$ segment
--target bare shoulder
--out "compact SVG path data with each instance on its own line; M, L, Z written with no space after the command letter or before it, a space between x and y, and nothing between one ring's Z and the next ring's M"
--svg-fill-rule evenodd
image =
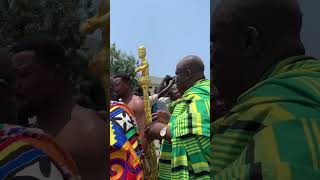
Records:
M81 128L84 128L88 130L91 130L95 126L99 126L100 128L100 125L105 124L105 123L101 117L100 117L98 112L78 105L76 105L72 113L72 120L74 120L82 124L79 124L84 126Z
M134 112L139 112L144 111L144 102L142 98L138 96L134 95L128 105Z
M68 148L76 161L79 167L80 172L84 179L88 179L88 177L103 176L105 173L105 167L107 147L107 123L100 117L96 111L82 107L83 106L76 105L73 110L71 117L71 121L69 125L69 129L65 129L65 136L61 137L67 143Z
M71 117L71 120L67 126L60 135L59 140L69 144L65 144L72 153L73 154L79 156L88 156L86 155L95 156L100 156L107 151L104 149L106 148L107 128L107 123L100 117L99 117L98 113L92 110L76 105L73 110Z

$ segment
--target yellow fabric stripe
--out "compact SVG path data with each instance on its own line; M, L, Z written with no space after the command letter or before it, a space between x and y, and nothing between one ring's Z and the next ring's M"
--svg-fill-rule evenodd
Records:
M172 157L172 153L170 152L161 152L161 158L164 157Z
M187 156L177 156L179 157L175 157L174 160L174 166L178 166L183 165L187 166L188 164L187 165L188 160L187 162Z
M312 128L314 132L315 137L316 137L318 149L320 152L320 133L319 126L318 126L316 121L314 120L312 120L311 123ZM318 157L318 162L320 165L320 160Z
M112 125L113 127L112 122L110 122L110 146L112 146L116 143L115 134L115 133L112 127Z
M289 167L286 163L279 163L277 167L276 168L277 173L276 175L276 179L279 180L290 180L292 179L291 175L291 171Z
M191 103L192 112L196 112L195 113L196 116L195 116L191 118L195 118L196 125L198 125L195 127L201 127L201 122L202 124L201 119L202 118L197 115L199 115L201 116L201 114L199 114L197 108L195 103ZM202 134L202 128L197 128L199 132L199 134Z
M210 117L210 101L205 101L206 109L206 111L209 115Z
M256 145L255 146L255 161L260 162L280 162L278 147L276 141L274 132L272 127L268 127L256 135L255 140Z
M111 112L118 108L118 106L115 106L111 108L110 111Z
M26 143L19 141L17 142L15 142L11 144L3 150L1 151L0 156L0 160L2 160L9 155L9 154L23 146L27 144Z
M319 164L318 166L316 151L315 146L312 141L311 133L308 127L307 120L305 119L301 122L303 123L303 127L307 142L308 143L311 155L313 166L316 170L319 170Z
M196 163L192 164L193 169L201 168L204 167L208 167L209 169L208 163L204 162L198 162L200 163Z

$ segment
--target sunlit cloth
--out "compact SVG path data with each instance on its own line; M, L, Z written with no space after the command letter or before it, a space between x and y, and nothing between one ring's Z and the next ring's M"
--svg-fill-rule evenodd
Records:
M4 124L0 124L0 179L37 179L46 180L44 179L53 180L78 180L80 177L75 164L70 155L60 149L56 143L50 137L46 135L40 130Z
M158 179L162 180L169 179L210 179L210 156L211 152L210 139L210 81L206 80L201 80L185 92L181 99L180 99L170 104L170 109L172 113L169 124L172 138L171 139L172 143L165 141L162 143L161 154L159 162L159 175Z
M213 123L212 130L213 137L212 148L213 152L212 171L215 180L242 179L278 180L305 179L307 180L320 179L320 71L320 61L310 57L302 56L287 59L274 66L271 71L266 74L262 81L242 95L238 100L237 105L233 108L228 116Z
M141 165L140 158L142 152L142 148L139 140L139 136L136 124L135 123L133 114L129 108L125 104L117 102L112 102L110 109L110 180L119 180L117 179L125 180L142 179L143 174Z

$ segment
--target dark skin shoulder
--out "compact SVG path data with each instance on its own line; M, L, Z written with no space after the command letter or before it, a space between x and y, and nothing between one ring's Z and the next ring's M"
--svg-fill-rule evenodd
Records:
M78 166L80 174L83 180L100 179L106 179L107 177L106 173L107 165L106 166L107 160L107 126L103 119L100 118L95 111L76 105L73 110L71 120L64 128L56 137L57 142L68 151L71 153Z

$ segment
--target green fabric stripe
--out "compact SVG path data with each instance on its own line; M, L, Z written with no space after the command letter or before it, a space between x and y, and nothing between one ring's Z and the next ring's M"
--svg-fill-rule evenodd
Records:
M304 56L300 56L287 59L280 62L267 73L259 83L240 96L237 103L228 116L212 124L212 150L211 171L213 175L213 179L242 179L249 180L254 173L257 175L253 179L261 175L263 179L311 179L320 179L320 133L319 129L320 121L320 61ZM261 122L265 128L257 132L246 132L245 127L243 130L230 128L238 121L242 121ZM251 169L249 163L261 164L261 168ZM219 134L215 134L215 130L219 130Z

